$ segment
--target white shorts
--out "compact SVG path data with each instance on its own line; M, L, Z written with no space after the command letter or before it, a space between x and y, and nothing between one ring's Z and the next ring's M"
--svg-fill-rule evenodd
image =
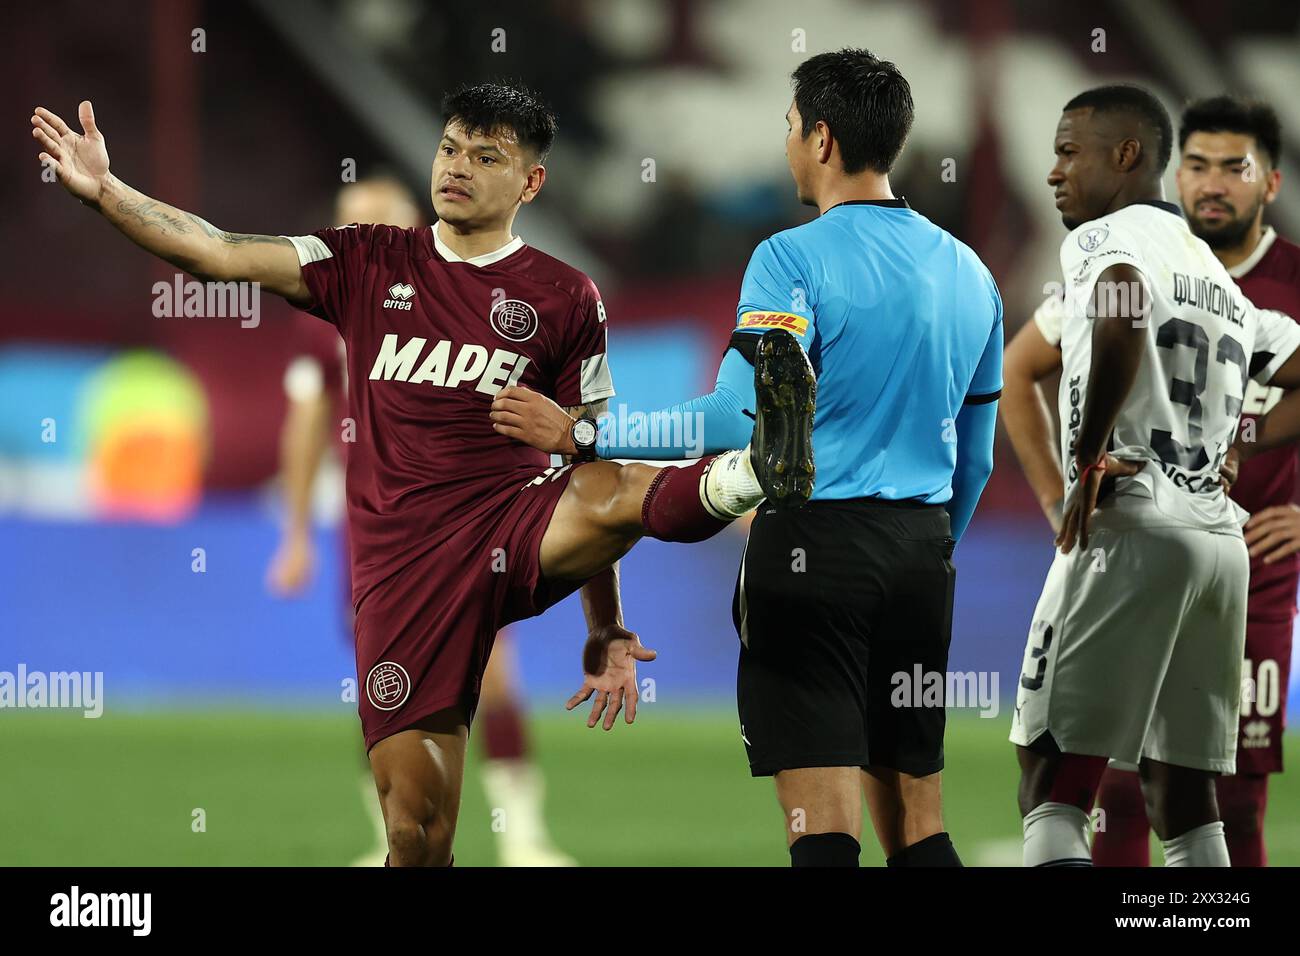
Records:
M1234 772L1245 633L1249 559L1241 534L1172 526L1140 527L1105 510L1094 513L1088 550L1056 555L1034 614L1021 671L1010 739L1025 747L1049 733L1062 752L1109 757L1132 765L1145 758L1184 767L1227 773Z

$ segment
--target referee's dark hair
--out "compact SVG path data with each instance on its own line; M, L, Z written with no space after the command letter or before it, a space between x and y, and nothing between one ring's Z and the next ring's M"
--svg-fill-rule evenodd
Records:
M1144 152L1149 149L1155 158L1154 174L1161 175L1168 164L1172 150L1172 123L1168 112L1154 94L1142 87L1131 84L1116 84L1093 88L1074 97L1063 108L1063 112L1092 107L1094 114L1120 113L1135 119L1145 128L1140 138Z
M805 140L819 121L824 122L839 147L845 173L855 174L867 169L883 174L889 173L910 132L914 116L914 104L909 84L893 63L879 59L867 49L847 49L819 54L803 62L792 74L795 104L802 121L802 135Z

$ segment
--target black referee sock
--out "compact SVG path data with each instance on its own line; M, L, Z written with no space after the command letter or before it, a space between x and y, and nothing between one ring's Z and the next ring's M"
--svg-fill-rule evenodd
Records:
M900 851L887 859L887 867L961 867L962 864L954 848L948 833L944 831L926 838Z
M830 832L805 835L796 840L789 848L792 867L859 867L860 844L847 833L838 832Z

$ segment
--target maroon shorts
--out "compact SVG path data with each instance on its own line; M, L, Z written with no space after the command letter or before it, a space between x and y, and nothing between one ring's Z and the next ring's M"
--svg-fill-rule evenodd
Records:
M578 588L582 582L546 582L540 573L540 545L554 510L576 466L549 469L525 487L507 488L480 521L469 523L439 545L371 589L357 606L355 624L357 672L361 685L359 709L367 750L383 739L411 727L437 711L461 704L470 720L477 705L481 682L497 631L509 623L539 614Z
M1293 636L1293 618L1278 619L1247 619L1244 677L1253 680L1253 693L1243 693L1235 771L1239 774L1264 774L1281 772L1283 768L1283 735Z

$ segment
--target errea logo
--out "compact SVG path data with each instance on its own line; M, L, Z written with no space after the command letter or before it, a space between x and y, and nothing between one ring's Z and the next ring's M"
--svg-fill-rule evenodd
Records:
M1268 722L1263 720L1254 720L1245 724L1242 728L1242 746L1247 749L1255 749L1266 748L1270 746L1270 726Z
M387 309L396 309L410 312L413 306L412 300L415 294L415 290L409 283L398 283L391 286L388 290L389 297L384 300L383 307Z

